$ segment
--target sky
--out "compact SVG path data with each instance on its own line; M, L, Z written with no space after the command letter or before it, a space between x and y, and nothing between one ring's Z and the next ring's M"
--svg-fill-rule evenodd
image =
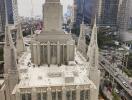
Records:
M32 15L35 16L41 16L42 18L42 4L46 1L44 0L18 0L18 7L19 15L22 16L27 17L31 17ZM73 4L73 0L61 0L61 4L63 5L63 13L66 13L67 9L66 11L68 5L72 5ZM30 12L34 11L33 12L33 13ZM32 9L33 7L33 11Z

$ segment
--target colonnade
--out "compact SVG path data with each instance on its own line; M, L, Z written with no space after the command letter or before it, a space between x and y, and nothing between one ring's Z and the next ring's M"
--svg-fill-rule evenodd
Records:
M38 65L45 64L49 64L47 65L53 64L57 64L59 65L64 64L69 61L73 61L74 59L74 44L66 43L68 44L60 44L60 42L54 43L50 43L49 41L46 43L42 43L44 44L37 43L31 44L31 54L32 62Z
M71 89L64 87L63 86L61 90L59 89L52 90L49 86L46 90L37 90L36 88L32 88L30 92L25 90L25 92L17 91L15 96L16 98L16 100L97 100L93 98L95 94L96 93L93 88L89 89L89 88L82 89L80 86L76 86L76 88L75 89ZM92 99L91 97L92 94Z

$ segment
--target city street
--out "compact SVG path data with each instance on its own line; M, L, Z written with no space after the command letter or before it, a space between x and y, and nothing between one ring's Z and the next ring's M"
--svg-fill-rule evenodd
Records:
M120 84L121 87L131 96L132 96L132 87L129 82L127 78L125 77L124 76L121 72L120 72L116 70L118 69L111 65L111 64L106 58L101 55L100 56L100 66L104 68L110 75L111 76L112 76L117 83Z

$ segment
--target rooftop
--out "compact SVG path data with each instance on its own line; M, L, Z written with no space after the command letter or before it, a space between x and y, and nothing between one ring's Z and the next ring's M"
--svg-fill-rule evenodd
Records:
M26 51L28 52L24 52L22 56L20 57L19 62L19 66L18 68L20 76L20 83L18 85L20 88L39 87L55 86L72 85L78 85L89 84L93 84L92 81L89 80L88 75L89 65L86 61L85 63L86 59L78 52L75 52L75 61L70 61L68 65L62 65L58 67L57 65L51 65L49 68L48 65L44 65L40 66L35 65L32 63L31 62L30 57L31 59L31 55L30 51Z

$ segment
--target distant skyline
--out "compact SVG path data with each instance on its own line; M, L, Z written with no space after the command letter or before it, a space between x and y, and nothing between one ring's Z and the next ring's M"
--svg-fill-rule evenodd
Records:
M27 17L31 17L33 14L33 17L38 16L42 17L42 5L44 4L45 0L18 0L18 5L19 15L22 16ZM66 13L67 9L68 4L69 5L72 5L73 4L73 0L61 0L61 4L63 5L63 13Z

